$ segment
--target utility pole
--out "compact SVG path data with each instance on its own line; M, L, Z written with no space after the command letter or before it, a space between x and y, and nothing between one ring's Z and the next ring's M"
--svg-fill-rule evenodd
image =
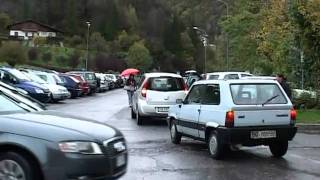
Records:
M230 68L229 59L229 37L227 31L226 33L226 47L227 45L226 50L226 56L227 66L227 70L228 72ZM226 2L222 0L218 0L216 1L220 2L226 6L226 12L227 18L229 21L229 4Z
M301 49L300 53L300 57L301 67L301 88L303 91L304 87L304 53Z
M206 66L207 52L208 40L208 36L207 32L202 29L199 28L195 26L192 28L197 31L198 33L199 31L200 40L202 41L204 48L204 62L203 73L206 74Z
M88 70L88 66L89 54L89 43L90 29L91 23L88 21L86 22L87 26L87 50L86 48L87 52L86 55L85 68L86 72Z

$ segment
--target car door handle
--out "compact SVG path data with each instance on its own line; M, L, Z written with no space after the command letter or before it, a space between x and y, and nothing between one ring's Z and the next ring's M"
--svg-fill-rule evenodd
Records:
M288 117L290 115L286 114L277 114L276 117Z
M246 117L243 115L237 117L240 119L244 119Z

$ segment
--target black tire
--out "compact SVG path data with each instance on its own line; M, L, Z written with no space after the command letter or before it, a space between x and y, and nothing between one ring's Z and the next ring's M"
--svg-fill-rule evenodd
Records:
M2 163L10 161L10 163L15 163L15 171L18 175L17 170L18 169L20 168L21 171L19 172L23 172L25 179L26 180L40 180L39 171L36 167L33 166L35 163L30 160L30 158L26 157L23 156L18 153L14 152L7 152L0 155L0 163ZM4 172L2 169L0 171ZM20 174L21 176L21 173Z
M279 158L285 155L288 149L288 141L279 141L274 143L273 143L269 145L269 148L274 157Z
M182 135L177 131L177 128L175 122L172 121L170 127L170 134L171 140L173 144L180 144Z
M140 112L137 112L136 115L137 125L143 125L144 118L138 113ZM138 111L138 110L137 109L137 111Z
M136 114L133 110L133 106L131 109L131 117L132 119L136 119Z
M221 140L215 131L211 131L209 136L207 144L208 146L208 151L210 155L210 157L217 160L222 158L223 156L225 146L221 141Z

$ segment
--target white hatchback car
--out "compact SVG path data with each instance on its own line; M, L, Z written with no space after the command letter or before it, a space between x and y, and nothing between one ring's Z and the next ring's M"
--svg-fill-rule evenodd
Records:
M170 128L171 139L173 143L179 144L182 136L185 136L204 141L208 144L208 149L211 157L218 159L221 158L226 147L252 146L263 145L268 145L272 153L276 157L282 157L287 151L288 145L288 141L293 139L297 130L295 123L296 113L290 100L278 82L273 80L208 80L195 82L188 94L184 100L179 100L178 105L172 106L169 111L167 120Z
M180 75L169 73L147 73L142 76L133 97L133 105L131 111L131 117L137 119L137 124L141 125L146 118L147 117L167 117L168 111L171 106L176 104L176 99L182 99L185 97L188 90L186 85L183 79Z
M213 73L207 73L206 76L206 80L222 80L237 79L241 79L245 77L253 76L252 74L245 72L215 72Z

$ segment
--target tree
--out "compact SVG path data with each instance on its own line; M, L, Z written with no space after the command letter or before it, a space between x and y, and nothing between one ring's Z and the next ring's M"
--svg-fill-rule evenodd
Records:
M8 42L4 44L3 44L1 48L0 49L0 60L6 62L11 66L15 66L17 64L22 64L26 62L27 58L26 48L19 43L17 42Z
M133 68L137 68L144 72L148 70L151 67L152 63L152 58L149 51L144 45L142 42L136 42L129 48L128 59L128 65Z
M4 13L0 13L0 34L2 31L2 33L6 32L7 27L11 22L11 20L8 14Z
M79 67L78 66L80 63L81 52L78 50L77 50L73 52L69 58L69 66L73 68Z
M100 52L102 52L106 51L106 41L102 35L98 32L94 32L90 37L90 49L93 50Z
M39 55L37 48L31 48L28 52L28 59L32 61L36 60L38 57L38 53Z

